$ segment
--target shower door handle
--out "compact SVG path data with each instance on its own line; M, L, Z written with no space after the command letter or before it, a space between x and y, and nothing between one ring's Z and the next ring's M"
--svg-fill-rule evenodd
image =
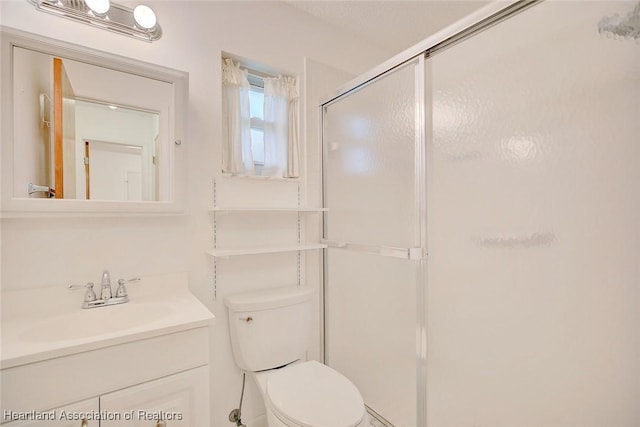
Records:
M410 260L423 260L426 256L426 252L420 247L394 247L388 246L363 244L348 242L340 242L324 240L321 242L327 244L329 248L334 248L348 250L356 252L368 253L388 257Z

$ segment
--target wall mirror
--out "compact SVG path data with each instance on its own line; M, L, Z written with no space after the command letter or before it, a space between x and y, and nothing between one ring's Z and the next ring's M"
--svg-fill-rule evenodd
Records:
M186 106L188 79L187 73L141 62L9 29L2 28L2 215L53 212L95 212L168 213L181 211L183 158L182 136Z

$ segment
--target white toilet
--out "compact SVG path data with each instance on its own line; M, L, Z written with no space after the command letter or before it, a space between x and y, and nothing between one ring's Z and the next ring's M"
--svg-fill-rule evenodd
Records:
M265 403L269 427L365 427L368 423L368 417L361 394L347 378L331 368L316 361L301 362L300 358L304 356L310 341L313 290L295 286L226 296L224 301L228 309L231 340L235 361L240 368L251 373L258 385Z

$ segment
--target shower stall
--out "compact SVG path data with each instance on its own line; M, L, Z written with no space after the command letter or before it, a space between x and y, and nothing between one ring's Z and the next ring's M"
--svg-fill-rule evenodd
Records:
M324 360L357 384L370 411L381 424L402 427L446 426L629 427L640 425L640 257L640 50L638 26L640 8L637 1L523 1L493 4L374 69L322 101L324 206L329 209L324 218L324 240L328 245L324 259Z

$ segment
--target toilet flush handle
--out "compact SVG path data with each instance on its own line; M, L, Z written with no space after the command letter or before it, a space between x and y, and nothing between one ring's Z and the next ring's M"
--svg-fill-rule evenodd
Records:
M253 322L253 318L250 316L246 317L240 318L238 319L244 321L249 324Z

